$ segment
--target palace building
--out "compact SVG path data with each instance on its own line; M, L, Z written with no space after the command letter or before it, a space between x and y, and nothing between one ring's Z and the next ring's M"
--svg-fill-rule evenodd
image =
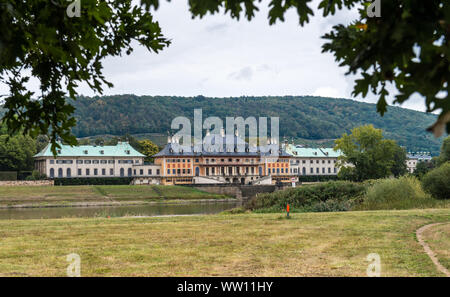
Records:
M237 135L225 135L223 129L220 134L206 134L202 144L198 149L194 145L188 146L182 145L176 137L169 137L168 142L164 149L155 155L155 164L161 167L161 184L208 184L227 183L250 184L266 184L291 182L293 177L290 170L290 155L280 149L278 144L271 140L266 146L251 146Z
M306 148L300 145L286 144L284 146L285 150L291 157L290 161L291 173L300 176L309 175L313 175L317 176L322 175L337 175L338 169L336 165L338 158L342 153L339 151L334 151L333 148Z
M143 165L145 156L137 151L127 142L120 142L114 146L89 145L75 146L60 144L61 148L57 149L57 154L55 158L50 148L50 144L46 146L43 150L34 156L35 162L35 169L50 178L94 177L130 177L136 175L136 171Z

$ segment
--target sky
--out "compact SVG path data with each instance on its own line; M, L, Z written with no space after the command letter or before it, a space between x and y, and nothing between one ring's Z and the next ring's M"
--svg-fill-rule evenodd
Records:
M365 98L353 98L351 94L355 77L345 75L347 68L339 67L331 53L321 53L321 47L324 42L320 37L331 30L332 26L340 23L347 24L356 19L357 11L340 11L337 15L325 18L315 9L315 15L310 22L303 27L299 26L297 14L293 9L286 14L285 21L269 26L267 16L268 0L259 3L260 11L252 21L242 19L238 21L223 13L192 19L188 9L187 1L179 1L163 2L153 16L160 22L164 36L172 40L171 45L158 54L152 53L141 47L136 45L132 54L104 59L104 73L107 79L114 84L113 88L105 88L104 95L126 94L147 95L206 96L219 97L242 96L255 96L310 95L341 98L349 98L372 103L377 102L377 96L370 94ZM401 107L425 111L423 98L416 96ZM78 89L79 94L90 96L96 95L85 85L81 85ZM39 84L33 79L28 86L33 90L37 90ZM0 92L5 93L6 87L0 85ZM317 7L318 1L313 1L313 7Z

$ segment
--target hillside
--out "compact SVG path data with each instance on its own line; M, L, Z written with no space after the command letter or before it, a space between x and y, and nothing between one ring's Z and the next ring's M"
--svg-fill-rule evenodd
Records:
M117 135L151 133L165 133L169 130L172 119L178 116L193 117L194 108L203 108L203 118L210 116L217 116L223 119L228 116L268 116L278 116L280 120L280 135L306 140L336 139L344 133L357 126L370 123L376 127L384 130L386 137L394 139L412 151L430 151L434 154L438 154L441 140L435 138L424 130L435 120L436 115L391 106L383 117L376 113L375 105L352 100L305 96L301 97L246 97L232 98L180 97L119 95L115 96L91 97L80 97L75 101L77 124L73 131L77 137L83 137L107 134Z

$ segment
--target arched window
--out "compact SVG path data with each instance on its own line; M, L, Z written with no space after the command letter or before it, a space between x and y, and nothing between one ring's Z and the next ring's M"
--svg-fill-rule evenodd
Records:
M262 167L259 167L259 175L262 176L263 175L262 171Z
M50 178L54 178L54 168L50 168Z
M66 173L66 177L71 177L71 169L69 168L67 168Z
M58 170L58 177L61 178L63 177L63 170L64 169L60 168Z
M130 168L128 168L128 176L132 176L132 169Z
M124 168L120 168L120 176L123 177L124 177Z
M195 176L199 176L199 167L196 167L195 170Z

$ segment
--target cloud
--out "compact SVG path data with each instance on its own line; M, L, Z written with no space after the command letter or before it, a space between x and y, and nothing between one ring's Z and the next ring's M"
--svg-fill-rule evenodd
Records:
M237 72L230 73L228 77L237 80L245 80L249 81L251 80L253 75L253 71L251 67L248 66L241 69Z

